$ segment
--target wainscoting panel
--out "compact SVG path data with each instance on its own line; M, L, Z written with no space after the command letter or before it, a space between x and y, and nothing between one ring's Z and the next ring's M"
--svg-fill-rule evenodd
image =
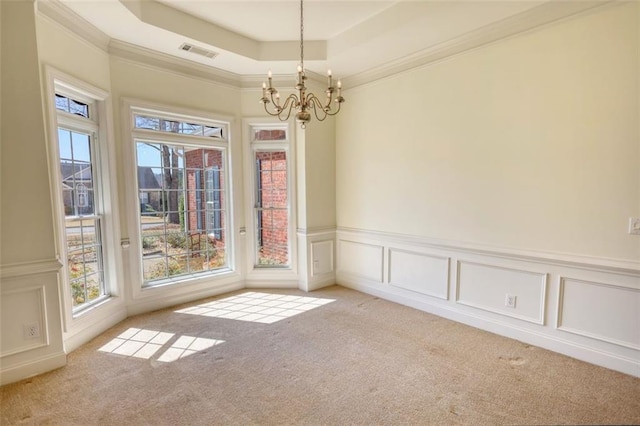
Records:
M383 283L383 254L384 256L383 246L346 240L340 240L338 248L340 259L338 272L345 273L363 278L380 283Z
M324 241L310 242L312 267L311 268L311 276L317 276L334 272L334 240L326 240Z
M64 352L58 281L58 272L61 265L55 258L0 266L0 386L66 365L66 356Z
M563 277L560 280L557 326L560 330L634 349L640 350L640 288L630 288L604 283L586 281Z
M360 291L475 327L635 376L640 377L640 262L520 250L438 240L417 236L339 227L336 233L336 283ZM506 306L506 295L515 296L515 306Z
M388 268L389 272L389 284L393 286L442 299L448 300L449 274L449 258L391 248L390 247L389 252Z
M482 264L464 261L458 261L457 299L458 303L503 315L539 324L544 324L544 310L547 281L547 274L507 268L499 266ZM506 306L507 295L515 297L515 307Z
M335 284L336 270L336 255L335 228L323 228L319 229L297 229L299 254L298 258L299 266L299 277L298 288L304 291L312 291ZM273 287L272 281L269 287Z
M0 357L12 355L46 346L48 342L48 331L45 304L46 298L44 286L35 286L2 292L1 301L1 323L6 324L13 324L14 326L5 328L0 339ZM24 327L37 327L37 336L30 337Z

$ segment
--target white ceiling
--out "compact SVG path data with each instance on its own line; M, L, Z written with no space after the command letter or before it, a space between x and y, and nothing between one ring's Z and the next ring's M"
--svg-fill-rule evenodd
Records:
M337 77L354 76L448 46L477 35L491 41L487 36L493 32L497 36L524 30L601 4L602 0L566 1L560 0L346 0L306 0L304 4L305 67L315 73L324 73L330 68ZM44 0L39 2L57 2L81 17L113 40L188 60L243 76L263 75L270 69L276 74L293 74L299 61L300 47L300 2L294 0ZM211 59L178 49L185 42L216 52L218 56Z

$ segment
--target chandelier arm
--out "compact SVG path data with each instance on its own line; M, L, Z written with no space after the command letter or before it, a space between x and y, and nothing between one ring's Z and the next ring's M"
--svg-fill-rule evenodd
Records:
M341 103L342 105L343 101L338 101L338 108L334 111L332 112L326 111L326 114L329 116L334 116L338 114L340 110L341 106Z
M277 114L278 118L282 121L287 121L289 118L291 114L293 108L299 100L295 94L290 94L285 100L284 104L282 105L280 113ZM284 111L288 111L285 117L281 116Z
M269 102L263 102L264 108L267 113L272 116L278 117L282 121L286 121L290 117L293 106L297 103L297 98L294 94L290 94L285 100L284 104L280 105L273 101L274 105L274 110L273 112L268 109L267 104ZM286 117L282 118L282 115L284 111L287 111Z
M318 121L324 121L328 115L322 104L318 98L313 94L309 94L307 97L310 108L312 108L315 116ZM322 116L318 116L318 110L322 111Z
M315 108L316 106L318 107L325 112L326 112L325 107L316 95L312 93L308 93L306 97L306 103Z
M271 103L274 105L274 110L278 111L279 113L282 109L282 108L279 102L279 96L277 96L277 90L273 89L272 91L270 88L269 92L270 98ZM275 98L274 94L276 94Z

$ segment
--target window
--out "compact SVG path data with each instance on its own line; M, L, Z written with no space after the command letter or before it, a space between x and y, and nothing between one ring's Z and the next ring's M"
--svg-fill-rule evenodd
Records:
M173 282L229 269L228 240L229 219L227 204L227 156L226 125L191 118L187 120L173 115L169 118L146 111L142 113L134 109L133 115L135 152L137 175L137 197L140 202L141 267L144 285L154 285Z
M55 93L55 100L57 136L57 155L59 171L57 185L61 194L61 209L60 214L64 219L64 248L66 268L64 275L71 302L72 310L75 313L100 301L109 296L109 291L105 283L105 265L103 241L104 228L103 183L99 172L100 168L97 110L91 100L79 100L73 94Z
M260 268L279 267L289 267L291 263L289 234L290 230L290 209L288 141L287 127L265 128L253 127L251 131L252 139L252 152L254 167L254 221L255 243L255 266Z

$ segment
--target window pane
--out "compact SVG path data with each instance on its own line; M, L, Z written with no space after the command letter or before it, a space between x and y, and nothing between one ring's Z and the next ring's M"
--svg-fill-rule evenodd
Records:
M70 99L69 100L69 112L73 114L79 115L88 118L89 114L88 105L84 103Z
M59 154L61 162L68 162L72 161L71 140L71 131L60 128L58 130Z
M254 141L271 141L286 140L286 129L254 129Z
M82 116L89 119L89 108L87 104L64 96L57 94L55 96L55 103L56 109L73 114Z
M216 127L204 126L204 136L207 137L218 138L222 138L223 136L222 128Z
M59 128L58 131L59 143L60 168L62 181L61 185L65 215L88 215L95 214L95 208L94 185L90 135Z
M156 130L160 130L160 118L149 117L140 115L134 115L134 124L135 128L143 129Z
M71 140L73 156L74 161L79 162L84 162L88 164L91 162L89 135L75 132L71 132Z
M159 153L158 163L149 163L149 156L138 155L138 195L140 201L143 269L145 282L150 283L214 270L227 266L224 248L224 215L222 177L223 151L215 149L183 146L175 144L154 144L150 146L138 141L136 149L139 153L150 148ZM156 187L143 189L142 184ZM178 126L185 124L176 120ZM148 161L144 166L140 161Z
M203 134L203 126L195 124L189 123L181 123L180 129L180 133L185 134L200 136L204 135Z
M162 162L161 149L159 144L145 143L137 143L137 159L139 167L162 167Z
M196 123L177 120L172 120L156 117L136 114L134 117L134 127L140 129L147 129L162 132L179 134L191 136L206 137L221 139L223 138L223 127L209 126L202 123Z
M257 266L267 267L272 266L289 265L288 241L289 215L287 182L286 151L259 151L255 153L256 175L256 226ZM263 137L270 137L268 133Z
M105 295L102 256L102 245L100 235L100 221L96 219L89 220L71 219L66 221L65 233L67 244L66 250L67 254L68 275L72 299L72 306L78 307L95 300Z
M69 99L63 96L56 94L55 97L55 103L56 109L67 112L69 111Z

